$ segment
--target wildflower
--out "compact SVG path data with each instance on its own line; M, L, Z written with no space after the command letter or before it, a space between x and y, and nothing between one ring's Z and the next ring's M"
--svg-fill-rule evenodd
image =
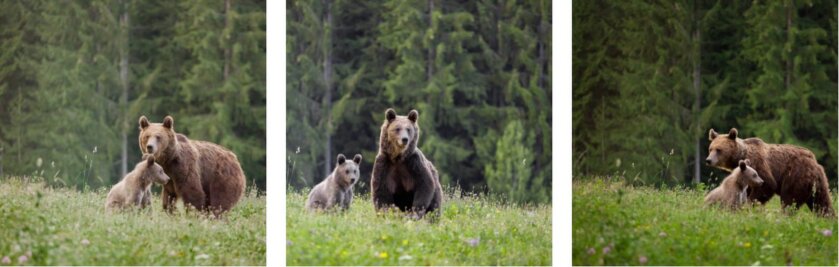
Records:
M821 234L826 237L828 237L832 236L832 231L828 229L824 229L826 230L821 231Z
M648 261L647 257L643 256L640 256L639 259L639 263L642 264L646 264Z
M90 243L90 241L86 239L82 239L84 240L81 240L81 244L84 245L89 245Z
M743 246L746 248L750 248L751 247L751 243L750 242L746 242Z
M471 246L474 247L478 245L480 241L480 238L471 238L473 239L469 239L465 242Z
M411 260L413 257L409 255L403 255L398 258L400 261L405 260Z
M387 252L381 252L377 254L376 257L383 259L387 258L388 256Z
M662 232L659 233L659 237L667 237L667 233L666 233L662 231Z
M603 254L608 254L611 250L611 246L607 246L603 248L602 251Z
M23 255L18 258L18 262L19 264L23 264L27 262L28 261L28 257L25 255Z
M2 264L6 265L11 264L11 258L10 260L9 256L4 256L0 262L2 262Z
M209 259L210 257L209 255L205 254L200 254L195 257L195 260L202 260Z
M288 245L286 246L290 246L294 243L292 241L288 240L287 240L286 244Z
M593 248L589 248L587 251L588 254L590 255L594 255L596 252L597 251Z

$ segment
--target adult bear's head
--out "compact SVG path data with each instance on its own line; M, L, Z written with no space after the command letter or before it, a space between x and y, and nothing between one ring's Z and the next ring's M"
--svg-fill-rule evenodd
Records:
M382 126L380 137L380 146L383 152L387 153L389 157L394 158L412 153L416 148L420 130L417 122L419 114L417 110L411 110L407 116L398 116L394 110L389 108L385 111L386 119Z
M150 123L148 119L144 116L141 116L139 120L139 127L140 131L139 138L139 144L141 151L145 154L151 154L158 159L166 159L170 150L175 148L177 143L176 136L174 129L174 119L170 116L166 116L162 123Z
M711 143L709 146L709 154L706 160L707 164L714 167L730 171L739 166L739 161L745 159L745 148L743 147L742 140L737 137L738 133L737 128L731 128L728 134L718 134L712 129L709 130L709 139Z

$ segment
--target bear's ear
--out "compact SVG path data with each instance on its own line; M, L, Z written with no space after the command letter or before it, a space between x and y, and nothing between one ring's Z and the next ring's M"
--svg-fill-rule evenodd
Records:
M397 116L395 110L391 109L393 108L388 108L386 111L386 118L388 122L389 122L393 121L396 117Z
M709 130L709 141L713 141L713 139L715 139L718 135L718 134L713 128Z
M339 165L341 165L345 163L346 159L346 158L343 154L339 154L337 157L337 161Z
M360 164L361 160L362 160L362 156L360 154L356 154L353 159L353 160L356 164Z
M731 128L729 132L728 137L729 138L733 140L736 140L738 134L738 130L735 128Z
M418 117L418 111L414 110L411 110L408 114L408 119L415 123L417 121Z
M147 166L147 167L151 167L155 164L155 160L154 156L149 154L149 155L144 158L146 158Z
M168 129L172 129L173 127L174 122L173 117L167 115L164 119L163 122L163 126Z
M139 120L139 125L141 130L142 130L148 127L150 123L149 122L146 116L141 116Z
M746 164L744 165L751 166L751 161L749 159L745 159L742 161Z
M745 160L740 160L739 163L739 168L742 170L740 171L745 171L747 166L747 161Z

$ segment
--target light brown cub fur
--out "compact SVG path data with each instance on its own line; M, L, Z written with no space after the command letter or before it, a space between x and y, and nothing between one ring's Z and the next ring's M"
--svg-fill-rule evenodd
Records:
M134 206L144 208L150 204L151 187L153 183L166 184L170 178L166 175L161 166L156 163L152 155L146 154L143 161L137 164L134 170L129 173L118 183L112 187L107 197L105 209L109 211L114 211Z
M358 181L359 175L359 168L362 158L361 154L356 154L352 161L347 161L343 154L339 154L337 158L338 163L332 174L325 179L313 188L309 196L306 206L307 210L312 211L322 209L330 209L338 205L344 210L348 209L352 201L353 195L352 186Z
M748 159L739 161L739 166L733 170L729 176L724 179L722 183L705 197L705 206L717 204L725 208L735 210L744 204L748 202L748 194L747 192L749 187L760 187L764 182L754 169L750 166L750 161Z

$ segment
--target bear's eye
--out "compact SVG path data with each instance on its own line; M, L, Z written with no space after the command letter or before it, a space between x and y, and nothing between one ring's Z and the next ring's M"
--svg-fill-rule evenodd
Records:
M401 130L400 128L397 128L395 129L397 132Z
M351 172L348 170L347 169L346 174L349 174Z

